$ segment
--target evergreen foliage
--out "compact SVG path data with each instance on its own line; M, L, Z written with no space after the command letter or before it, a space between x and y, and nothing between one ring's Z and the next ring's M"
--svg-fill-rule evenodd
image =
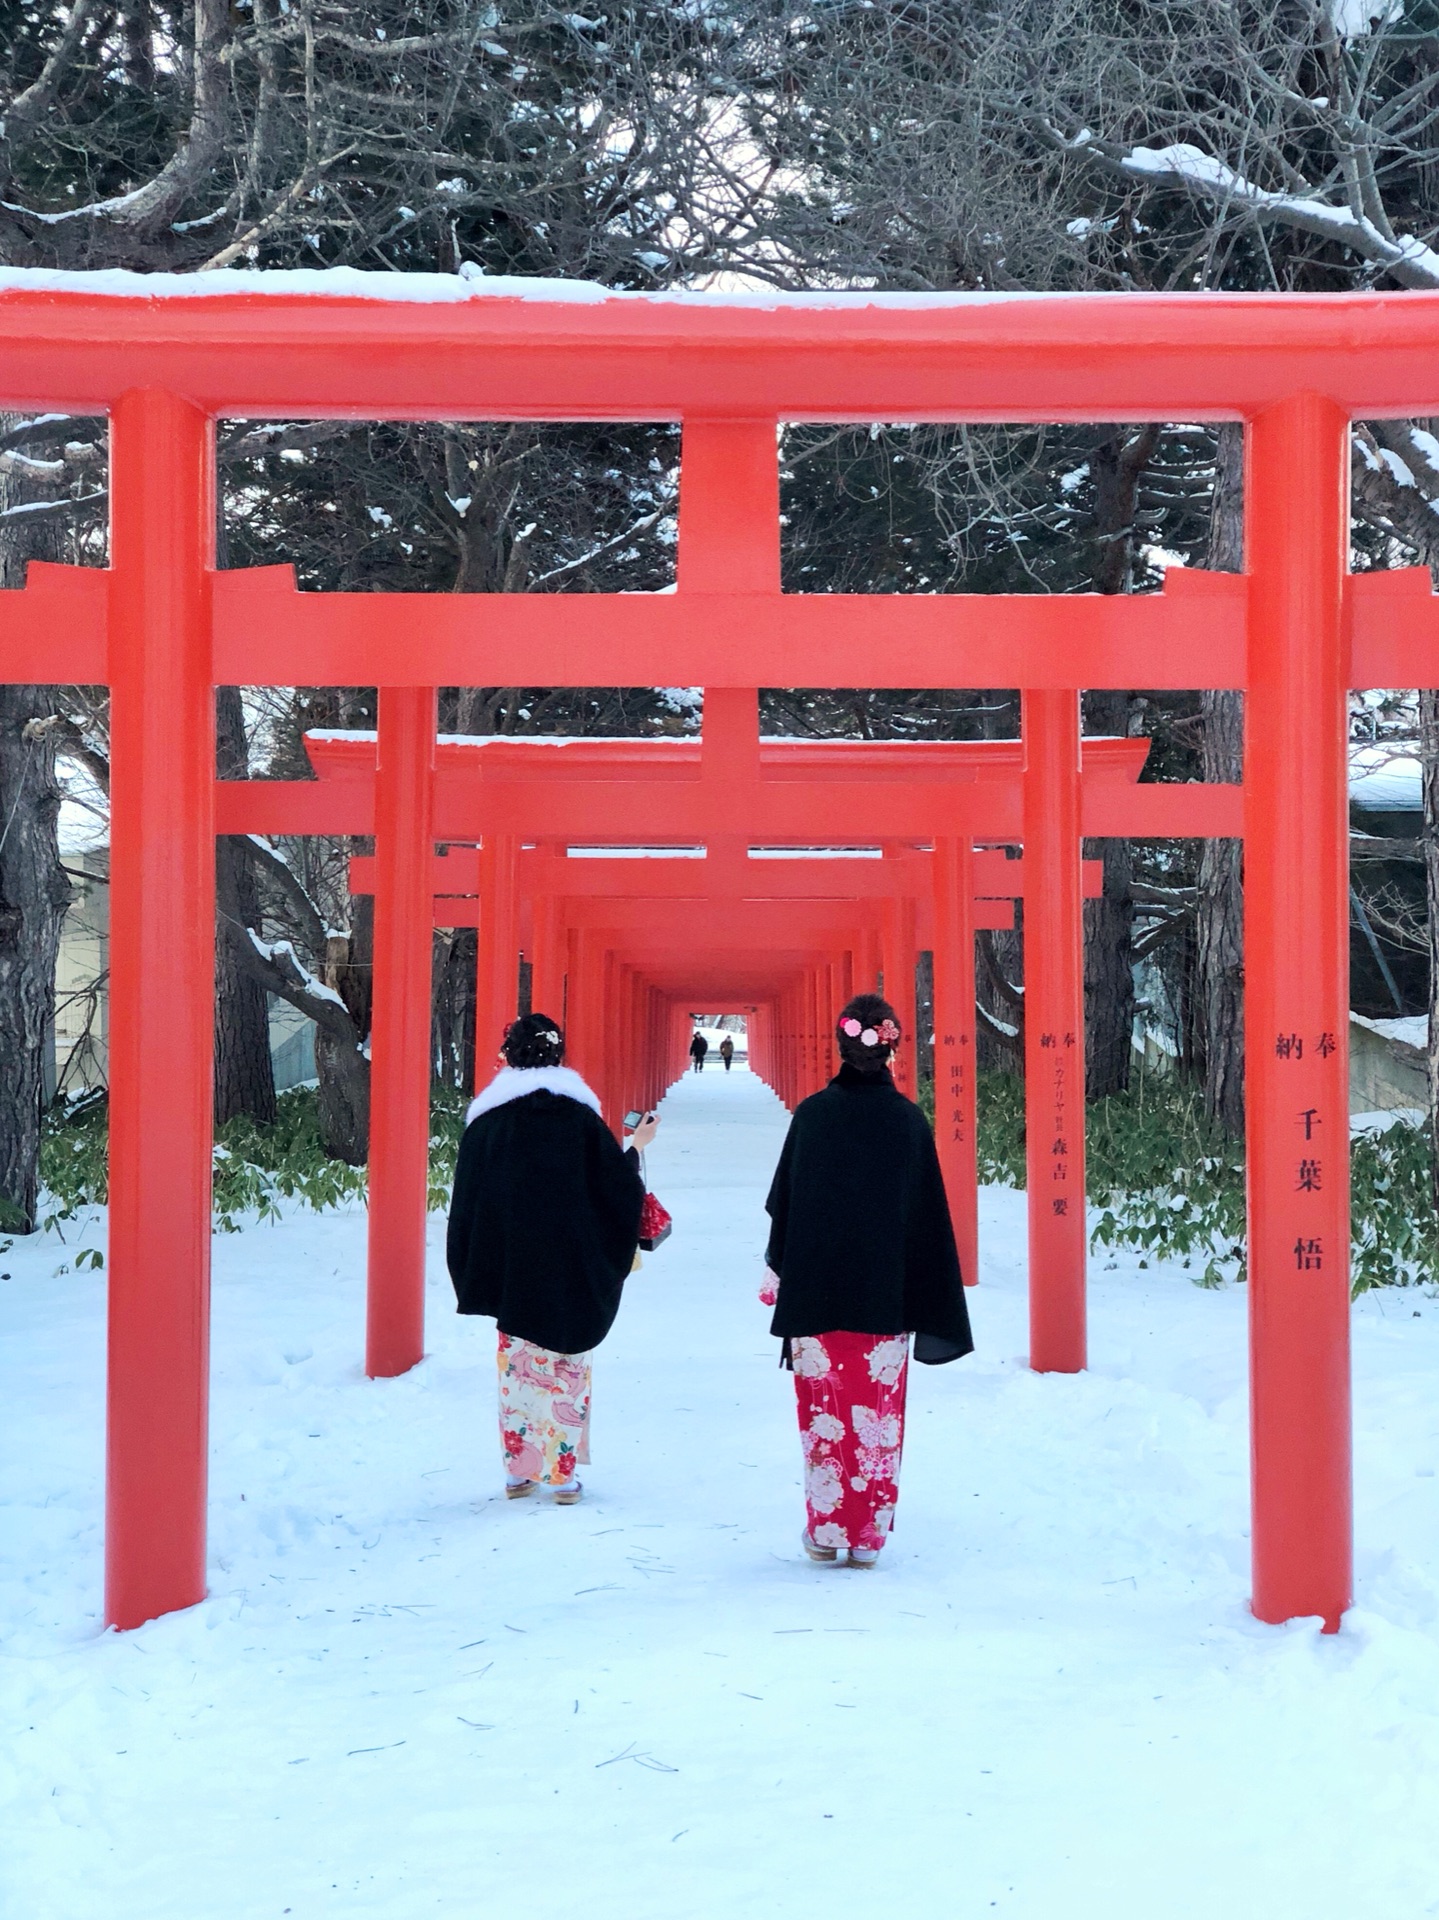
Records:
M1140 1076L1129 1093L1090 1102L1087 1109L1086 1164L1088 1204L1099 1214L1091 1233L1091 1251L1123 1247L1140 1253L1141 1261L1176 1260L1204 1287L1246 1278L1245 1172L1242 1143L1206 1118L1198 1091L1173 1076ZM1374 1287L1439 1281L1439 1233L1430 1199L1431 1142L1427 1126L1400 1123L1355 1137L1351 1152L1351 1286L1356 1295ZM978 1078L978 1155L981 1181L1024 1190L1026 1183L1023 1082L1013 1074L981 1073Z
M217 1130L213 1167L213 1219L218 1231L233 1232L251 1224L278 1219L287 1200L319 1212L366 1198L367 1170L328 1156L321 1137L315 1089L302 1086L278 1095L276 1122L264 1127L240 1115ZM63 1238L66 1225L78 1219L83 1208L104 1204L107 1198L107 1108L104 1099L89 1098L50 1109L43 1136L41 1166L45 1193L41 1224ZM447 1207L467 1101L455 1089L437 1086L432 1098L428 1203L431 1211Z

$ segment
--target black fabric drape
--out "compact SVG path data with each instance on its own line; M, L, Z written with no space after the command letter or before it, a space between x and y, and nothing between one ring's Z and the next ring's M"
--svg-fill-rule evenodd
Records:
M934 1365L974 1350L957 1252L933 1134L921 1111L897 1090L888 1071L865 1075L846 1065L826 1087L801 1103L794 1114L766 1204L772 1223L766 1262L781 1281L771 1331L783 1339L840 1330L881 1334L914 1333L916 1360Z
M447 1259L461 1314L495 1315L500 1331L562 1353L585 1352L601 1343L613 1323L636 1249L644 1191L636 1152L622 1148L597 1114L583 1103L542 1089L481 1114L467 1127L460 1145L447 1234Z

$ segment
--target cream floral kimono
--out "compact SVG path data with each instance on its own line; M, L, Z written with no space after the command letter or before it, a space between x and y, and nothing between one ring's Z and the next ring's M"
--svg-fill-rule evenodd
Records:
M511 1483L529 1479L554 1488L572 1483L577 1465L589 1463L589 1431L591 1396L591 1354L565 1355L502 1332L498 1333L499 1427L506 1473Z

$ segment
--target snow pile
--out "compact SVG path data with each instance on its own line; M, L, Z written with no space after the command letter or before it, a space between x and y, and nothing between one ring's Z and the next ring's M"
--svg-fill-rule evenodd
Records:
M1091 1373L1041 1379L1024 1368L1023 1196L987 1191L974 1359L914 1374L898 1531L874 1574L810 1567L797 1550L802 1511L791 1393L757 1303L763 1197L785 1116L756 1080L740 1071L686 1078L671 1097L649 1170L677 1231L637 1275L596 1371L595 1461L579 1508L499 1499L491 1332L453 1315L434 1221L428 1360L404 1380L361 1379L363 1215L301 1215L216 1242L212 1597L125 1637L99 1634L103 1275L54 1275L55 1244L13 1246L0 1261L0 1503L0 1912L19 1920L415 1920L511 1912L530 1920L778 1920L865 1909L1033 1920L1272 1914L1316 1920L1418 1920L1439 1901L1439 1480L1439 1304L1423 1293L1367 1297L1356 1310L1360 1602L1340 1636L1259 1627L1247 1613L1245 1299L1124 1258L1094 1272Z

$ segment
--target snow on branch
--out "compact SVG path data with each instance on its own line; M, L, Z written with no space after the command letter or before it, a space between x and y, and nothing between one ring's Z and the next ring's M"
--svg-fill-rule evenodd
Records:
M77 512L96 510L108 500L108 493L102 491L80 496L44 501L23 502L0 510L0 524L11 523L22 520L32 522L38 519L53 518Z
M1046 121L1040 131L1062 151L1086 157L1127 178L1151 183L1170 182L1220 207L1241 209L1260 219L1275 220L1293 228L1339 242L1407 287L1439 289L1439 253L1414 235L1387 235L1370 218L1350 207L1333 205L1314 194L1275 191L1262 187L1222 161L1185 141L1161 148L1127 147L1102 140L1087 128L1068 135Z
M338 992L317 977L300 959L291 940L267 942L252 928L246 928L250 941L259 957L280 973L295 992L313 1000L332 1004L348 1014L344 1001Z

